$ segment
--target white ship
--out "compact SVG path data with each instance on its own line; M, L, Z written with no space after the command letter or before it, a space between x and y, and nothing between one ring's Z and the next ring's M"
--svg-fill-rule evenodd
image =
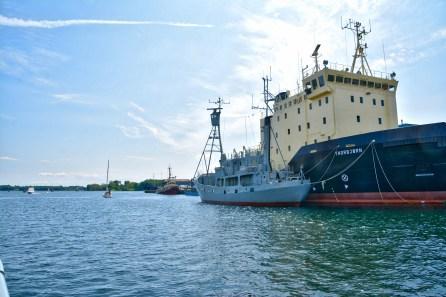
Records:
M229 159L223 152L220 131L220 116L223 102L220 98L217 102L218 107L208 109L212 110L211 117L212 128L195 173L196 177L200 163L204 161L206 173L194 178L194 183L202 202L214 204L249 206L298 206L307 196L310 189L310 181L305 179L302 173L293 175L289 170L272 171L270 161L270 154L271 116L267 116L270 109L268 103L274 99L268 91L268 80L267 76L264 80L264 100L266 104L266 116L263 120L262 143L259 149L245 149L239 153L235 152ZM213 153L220 153L219 167L215 168L215 172L209 172Z
M29 187L26 192L28 194L34 194L35 192L35 191L34 187Z

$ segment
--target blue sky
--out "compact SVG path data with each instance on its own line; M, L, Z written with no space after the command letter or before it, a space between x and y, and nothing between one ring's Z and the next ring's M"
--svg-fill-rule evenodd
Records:
M321 43L322 59L350 65L353 46L351 33L340 30L340 16L372 23L372 32L368 37L368 57L372 70L395 71L400 82L397 94L399 117L406 122L423 123L445 121L446 102L443 89L446 79L444 74L446 50L446 2L442 1L310 1L75 1L15 1L1 0L0 9L0 184L84 184L104 181L106 162L110 158L112 179L141 181L146 178L165 177L169 163L178 177L191 177L209 131L208 101L220 96L232 103L225 106L222 122L225 151L255 145L259 142L259 113L250 109L252 96L260 103L261 77L272 68L272 91L297 89L300 59L305 64L311 63L310 55L316 43ZM386 64L383 58L383 44L386 52Z

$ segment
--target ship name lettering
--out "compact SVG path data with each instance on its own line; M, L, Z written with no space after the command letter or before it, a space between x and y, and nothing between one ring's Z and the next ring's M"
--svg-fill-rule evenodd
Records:
M349 149L337 151L335 153L336 156L339 156L348 155L362 153L363 151L363 149L361 148L352 148L354 149Z

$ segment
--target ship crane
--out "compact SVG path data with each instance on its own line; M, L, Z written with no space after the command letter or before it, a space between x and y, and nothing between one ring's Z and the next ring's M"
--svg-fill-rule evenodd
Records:
M341 28L350 30L354 33L355 43L355 53L353 56L353 60L351 68L351 72L354 73L357 60L359 60L360 64L358 70L361 74L373 76L372 72L368 63L366 56L367 43L365 43L365 36L371 32L371 26L369 21L369 28L367 31L361 23L350 19L345 23L347 24L342 24L342 18L341 20Z

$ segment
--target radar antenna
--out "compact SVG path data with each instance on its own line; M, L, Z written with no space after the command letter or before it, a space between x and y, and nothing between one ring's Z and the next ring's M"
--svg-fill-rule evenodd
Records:
M318 58L319 54L318 52L321 45L319 44L318 43L314 50L312 54L312 58L313 56L315 60L315 64L314 73L319 71L320 70L318 62Z
M371 32L371 26L369 20L369 28L368 30L359 22L349 19L344 25L342 22L342 17L341 20L341 28L350 30L354 33L355 43L355 53L353 56L353 61L351 69L351 72L354 73L357 59L359 59L360 63L360 67L358 69L362 75L368 75L372 76L372 72L366 58L366 54L367 44L365 41L365 36Z
M210 174L209 173L213 153L220 153L220 161L224 157L222 143L221 139L220 122L220 117L223 104L230 104L219 97L216 101L210 101L208 103L217 104L217 107L207 108L207 110L212 110L211 117L211 121L212 127L206 143L203 150L194 175L194 179L196 177L200 165L203 160L206 171L206 175Z

